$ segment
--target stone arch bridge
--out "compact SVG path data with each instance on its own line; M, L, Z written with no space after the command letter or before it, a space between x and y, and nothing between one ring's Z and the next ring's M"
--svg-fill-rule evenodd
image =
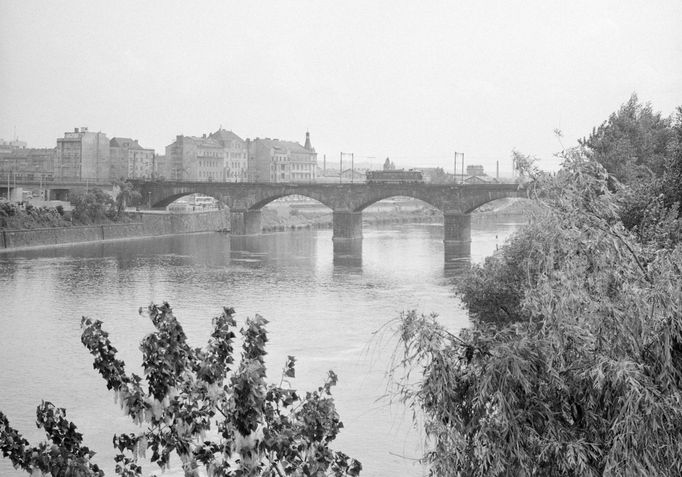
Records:
M357 239L362 238L362 211L367 207L383 199L399 196L405 196L421 200L440 210L444 215L444 242L470 242L470 213L485 203L498 199L513 197L525 197L525 192L516 184L439 185L419 183L384 184L364 183L355 184L281 183L230 183L208 182L138 182L132 184L153 207L164 207L183 196L196 193L204 194L218 199L229 207L231 218L231 233L235 235L249 235L261 233L261 208L279 198L291 195L300 195L314 199L333 210L333 236L334 240Z

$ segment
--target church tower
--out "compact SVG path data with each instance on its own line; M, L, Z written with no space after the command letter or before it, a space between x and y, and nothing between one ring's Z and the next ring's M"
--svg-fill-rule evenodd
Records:
M314 151L314 149L311 144L309 131L307 131L306 134L306 138L304 148L310 151Z

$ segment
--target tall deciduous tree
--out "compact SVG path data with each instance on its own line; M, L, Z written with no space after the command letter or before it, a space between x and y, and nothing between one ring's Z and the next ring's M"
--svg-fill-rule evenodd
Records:
M601 165L576 152L568 154L562 170L554 176L539 176L530 191L546 212L536 217L533 232L519 237L528 253L517 253L518 243L503 247L501 254L514 263L513 267L483 265L492 278L473 285L481 295L498 293L490 288L501 282L508 283L517 293L520 320L500 321L497 309L478 308L479 321L458 333L453 333L433 318L411 313L403 315L399 335L404 346L399 361L410 370L421 370L419 381L399 380L402 399L422 409L431 450L424 457L434 476L559 476L682 475L682 245L673 241L640 240L622 225L618 203L609 184L609 175ZM527 276L511 274L509 270L531 271ZM493 325L484 319L491 314Z
M650 104L641 105L636 94L632 94L629 100L605 122L593 130L590 136L582 142L592 153L594 159L606 168L608 172L616 176L621 182L630 182L654 176L659 177L663 175L666 160L670 152L670 142L672 138L672 131L670 127L670 119L662 117L660 112L654 112Z

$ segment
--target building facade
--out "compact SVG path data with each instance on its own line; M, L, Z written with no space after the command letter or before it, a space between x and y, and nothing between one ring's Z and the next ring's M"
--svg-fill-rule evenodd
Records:
M63 138L57 138L55 169L55 177L61 179L84 180L105 180L110 179L110 156L109 141L105 134L100 132L89 132L87 127L75 128L73 132L65 132Z
M485 168L481 165L468 165L466 168L466 174L469 176L482 176L486 175L484 169Z
M8 176L18 179L33 180L49 180L53 178L54 165L56 153L56 149L42 148L16 148L6 153L0 153L0 182Z
M165 177L170 180L181 180L227 182L243 181L247 178L246 165L246 151L243 140L230 131L220 130L208 137L205 133L202 137L185 136L178 135L175 142L166 147L165 170Z
M154 150L145 148L140 145L137 140L126 138L115 137L110 140L110 179L152 179L155 175Z
M220 128L219 130L209 135L209 138L219 143L223 149L224 159L222 181L229 182L245 182L248 178L248 156L245 141L231 131Z
M312 182L316 180L317 160L317 155L310 142L309 133L306 133L306 141L304 146L295 142L266 138L257 138L253 141L247 140L249 175L249 180L255 182Z

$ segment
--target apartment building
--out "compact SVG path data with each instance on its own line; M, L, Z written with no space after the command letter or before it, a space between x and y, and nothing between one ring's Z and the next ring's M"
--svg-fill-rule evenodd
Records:
M245 182L248 178L248 157L246 147L246 142L233 132L222 128L209 135L208 138L218 143L223 147L224 159L222 181L229 182Z
M36 180L52 178L56 153L56 149L52 148L15 148L8 152L0 152L0 177L5 177L8 173L15 177L30 180Z
M75 128L73 132L65 132L63 138L57 138L55 169L55 177L62 179L89 180L106 180L110 178L110 157L109 140L103 132L90 132L87 127Z
M150 179L155 176L154 161L154 150L142 147L137 140L129 138L116 137L111 139L110 144L110 179Z
M316 179L317 155L310 142L310 137L307 131L304 147L296 142L265 138L257 138L251 141L247 139L247 143L249 163L249 180L256 182L311 182Z

